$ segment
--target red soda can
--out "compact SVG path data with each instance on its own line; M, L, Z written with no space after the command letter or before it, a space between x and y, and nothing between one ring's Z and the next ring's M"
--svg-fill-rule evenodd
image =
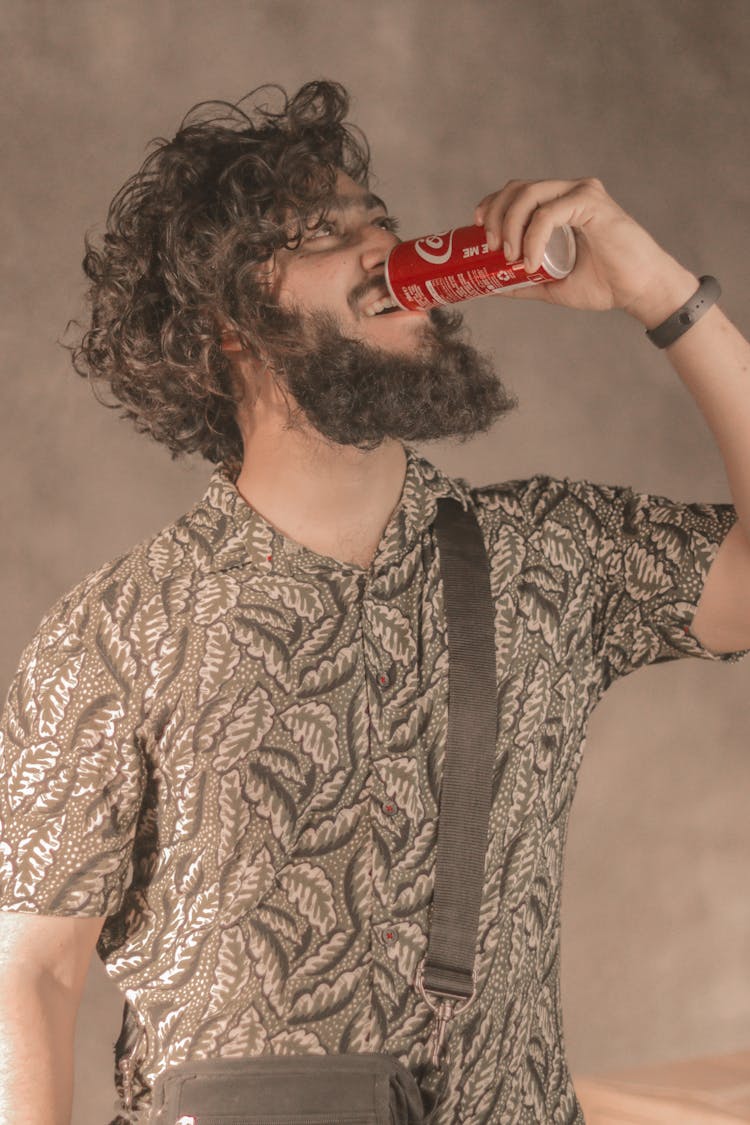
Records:
M385 279L391 297L400 308L413 311L426 309L442 304L455 303L505 290L564 279L572 270L576 259L576 244L572 229L566 225L555 228L548 242L539 269L528 274L523 267L523 259L508 263L502 250L489 250L484 227L473 225L402 242L389 252L385 265Z

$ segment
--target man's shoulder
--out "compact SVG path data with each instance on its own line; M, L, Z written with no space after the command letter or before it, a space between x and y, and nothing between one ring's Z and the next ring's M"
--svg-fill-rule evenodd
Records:
M610 507L617 499L630 492L630 487L600 483L585 479L540 472L528 477L488 484L471 489L471 496L478 507L490 512L495 511L528 519L536 524L555 512L558 519L565 518L565 514L585 507L597 509Z
M500 518L515 518L526 520L533 517L550 502L560 498L566 491L571 482L566 478L540 472L531 476L490 483L470 488L471 498L481 512L491 517L494 512Z
M189 510L155 532L143 538L125 551L93 568L57 598L41 619L36 633L52 639L71 629L78 632L93 618L100 617L103 610L117 618L131 618L142 613L156 595L163 593L162 586L167 581L192 586L194 576L211 569L214 556L199 529L202 504L200 500Z

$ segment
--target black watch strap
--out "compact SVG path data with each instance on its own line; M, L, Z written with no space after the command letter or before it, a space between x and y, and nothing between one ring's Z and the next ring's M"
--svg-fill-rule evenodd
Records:
M674 342L696 322L718 299L721 294L721 288L716 278L709 275L699 277L700 284L694 295L661 324L645 332L647 336L658 348L665 348Z

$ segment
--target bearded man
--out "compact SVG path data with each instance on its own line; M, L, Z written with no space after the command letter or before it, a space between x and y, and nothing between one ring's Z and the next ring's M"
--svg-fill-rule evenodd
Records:
M92 321L74 352L76 369L174 457L196 452L216 466L204 496L169 526L87 576L48 611L22 655L2 715L0 942L4 1004L0 1098L3 1120L70 1121L75 1015L94 948L125 999L122 1030L115 1047L116 1124L149 1122L155 1079L184 1060L383 1052L397 1057L430 1093L433 1013L414 985L429 933L448 711L448 643L435 520L438 499L451 496L477 518L489 561L498 677L498 733L473 998L446 1032L447 1064L434 1125L583 1122L564 1053L559 980L559 913L565 835L589 714L610 683L642 666L688 656L734 663L750 646L750 347L712 300L683 311L701 284L613 201L597 179L513 181L482 199L470 218L534 269L555 226L570 224L577 241L577 264L567 279L513 294L579 308L621 308L647 328L695 398L722 449L734 504L682 503L629 488L540 475L478 487L446 476L411 444L485 433L517 405L488 360L470 344L458 312L389 309L383 269L398 223L371 188L367 142L345 119L349 98L339 83L308 82L279 109L210 103L193 110L171 141L161 141L114 199L102 242L86 246Z

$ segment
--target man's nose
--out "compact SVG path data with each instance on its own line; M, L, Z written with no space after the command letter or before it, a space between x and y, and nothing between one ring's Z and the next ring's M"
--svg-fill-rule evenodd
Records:
M363 245L361 255L362 266L368 272L381 268L384 264L391 249L401 242L395 233L381 227L371 226L363 234Z

